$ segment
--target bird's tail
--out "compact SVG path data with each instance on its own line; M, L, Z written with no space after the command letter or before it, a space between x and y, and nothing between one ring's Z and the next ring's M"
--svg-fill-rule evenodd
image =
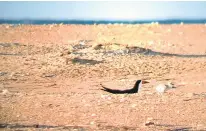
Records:
M101 84L99 85L101 85L103 89L100 89L108 92L113 92L113 90L106 87Z

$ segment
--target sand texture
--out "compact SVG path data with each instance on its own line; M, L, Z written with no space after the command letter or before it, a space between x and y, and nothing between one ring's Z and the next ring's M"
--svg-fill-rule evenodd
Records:
M185 24L162 25L156 24L128 25L118 24L112 24L108 25L20 25L16 26L8 25L0 25L0 130L72 130L87 131L100 130L123 131L127 130L148 131L178 131L176 130L193 131L206 130L206 26L198 24L187 25ZM101 84L109 88L118 89L130 89L139 78L149 83L143 83L140 92L135 94L111 94L101 90ZM159 84L167 83L168 81L172 82L175 88L173 88L160 95L156 92L155 87Z

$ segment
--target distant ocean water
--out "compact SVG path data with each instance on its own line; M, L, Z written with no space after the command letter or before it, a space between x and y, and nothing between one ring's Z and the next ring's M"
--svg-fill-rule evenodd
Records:
M182 22L186 24L206 24L206 19L190 20L179 19L161 20L140 20L128 21L122 20L124 21L118 20L117 21L111 20L113 21L109 20L12 20L0 19L0 24L32 24L36 25L51 24L81 24L85 25L102 24L116 24L114 23L123 24L146 24L154 22L158 22L160 24L180 24Z

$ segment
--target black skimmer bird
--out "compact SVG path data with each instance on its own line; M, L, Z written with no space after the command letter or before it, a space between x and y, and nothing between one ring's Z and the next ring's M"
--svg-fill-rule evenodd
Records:
M138 93L139 89L140 89L142 84L142 80L137 80L133 88L124 90L120 90L107 88L105 87L101 84L101 86L103 87L102 91L103 90L110 93L115 94L131 94Z

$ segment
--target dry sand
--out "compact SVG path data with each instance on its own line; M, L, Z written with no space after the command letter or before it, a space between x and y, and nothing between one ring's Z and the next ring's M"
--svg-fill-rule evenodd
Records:
M98 49L94 49L99 44L103 44L103 50L112 50L123 49L126 47L136 46L164 53L173 53L183 55L206 55L206 25L157 25L153 24L141 25L126 25L116 24L114 25L22 25L18 26L4 25L0 25L0 129L5 130L82 130L140 130L138 131L167 130L173 131L180 130L206 130L206 57L190 58L185 58L173 56L157 56L133 55L106 55ZM144 79L150 83L144 84L140 93L128 95L113 95L100 90L100 83L110 88L118 88L123 89L132 87L137 79ZM154 87L160 83L168 82L169 81L173 82L176 88L170 90L162 95L158 95L155 91ZM82 47L78 47L81 40L87 40ZM85 61L91 64L84 64Z

